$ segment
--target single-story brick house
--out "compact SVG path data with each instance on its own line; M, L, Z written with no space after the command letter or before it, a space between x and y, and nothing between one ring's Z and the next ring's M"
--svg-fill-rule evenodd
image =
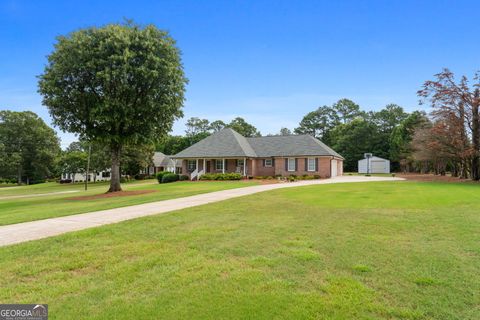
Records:
M343 174L343 162L344 158L319 140L308 135L271 136L247 138L230 128L226 128L211 135L173 156L172 159L181 160L182 173L189 175L192 180L196 179L204 173L216 173L235 172L240 173L244 176L273 176L280 175L284 176L295 175L317 175L323 178L327 178Z

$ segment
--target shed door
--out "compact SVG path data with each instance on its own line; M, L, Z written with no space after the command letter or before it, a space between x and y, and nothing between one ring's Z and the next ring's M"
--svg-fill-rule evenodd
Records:
M331 160L331 177L336 177L337 175L337 170L338 166L337 164L337 160Z
M376 161L371 161L371 173L384 173L385 171L386 162L382 160L378 160Z

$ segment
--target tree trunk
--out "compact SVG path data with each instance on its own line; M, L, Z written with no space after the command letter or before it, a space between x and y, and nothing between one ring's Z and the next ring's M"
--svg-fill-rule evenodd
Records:
M122 191L120 183L120 146L116 145L115 145L111 147L111 159L112 163L111 168L111 174L110 187L108 191L109 192L113 192Z
M480 180L480 171L479 173L480 165L480 159L479 155L480 149L480 124L479 113L480 93L479 89L476 89L474 95L474 99L472 107L472 142L474 151L472 159L472 163L471 174L473 180Z
M21 171L21 166L18 166L18 170L17 171L18 173L17 184L20 185L22 184L22 178L21 180L22 176Z
M463 159L462 162L462 169L461 178L466 179L469 177L469 173L468 175L469 170L468 165L468 161L467 159Z

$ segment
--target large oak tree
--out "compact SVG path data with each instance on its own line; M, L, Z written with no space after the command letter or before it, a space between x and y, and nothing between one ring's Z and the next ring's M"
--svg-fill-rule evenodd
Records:
M63 130L79 134L82 139L102 142L109 146L111 154L111 182L109 192L120 191L120 155L125 146L138 145L151 142L164 136L171 130L174 120L182 116L186 79L180 57L180 51L168 33L150 25L143 27L128 22L124 24L110 24L100 28L93 27L79 30L57 38L55 49L48 57L48 63L39 80L39 91L43 96L43 102L49 109L55 124Z

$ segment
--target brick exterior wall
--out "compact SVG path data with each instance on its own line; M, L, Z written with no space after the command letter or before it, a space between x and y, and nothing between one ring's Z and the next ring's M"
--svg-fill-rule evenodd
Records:
M289 171L285 170L285 158L275 157L273 167L265 167L263 164L263 158L247 159L247 176L271 176L280 175L284 176L295 175L318 175L322 178L329 178L331 174L331 163L332 157L329 156L317 157L318 161L317 171L307 171L305 164L305 157L297 157L297 171ZM225 172L236 172L236 159L225 159ZM210 161L210 173L221 173L223 170L215 170L215 159L206 159L206 161ZM343 160L337 158L337 175L343 175ZM187 160L182 160L182 173L189 175L187 168ZM203 170L203 159L199 159L198 163L199 170Z
M289 171L285 170L285 164L286 158L275 158L275 174L284 176L295 175L318 175L322 178L329 178L331 173L331 157L318 157L318 166L317 171L307 171L307 168L305 166L305 157L297 158L297 171ZM338 161L341 162L341 160Z
M264 164L264 159L253 159L251 160L255 162L255 173L254 171L252 175L255 176L272 176L272 178L275 174L275 170L274 166L269 167L265 167Z

